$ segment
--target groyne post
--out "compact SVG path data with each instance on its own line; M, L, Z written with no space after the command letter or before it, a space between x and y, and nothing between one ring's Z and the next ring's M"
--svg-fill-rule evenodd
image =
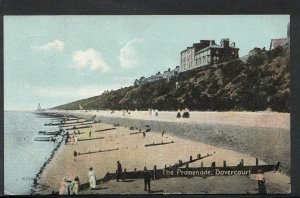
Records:
M216 163L214 162L212 162L211 167L214 168L216 167Z

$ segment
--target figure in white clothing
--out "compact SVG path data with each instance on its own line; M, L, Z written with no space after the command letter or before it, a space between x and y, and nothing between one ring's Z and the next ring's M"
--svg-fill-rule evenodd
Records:
M96 176L94 171L92 167L90 167L89 170L88 174L89 178L90 187L91 189L96 188Z
M76 135L74 138L74 144L77 144L78 140L78 137Z

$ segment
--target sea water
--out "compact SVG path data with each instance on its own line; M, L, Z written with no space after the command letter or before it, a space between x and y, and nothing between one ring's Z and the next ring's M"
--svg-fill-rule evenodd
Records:
M8 194L26 195L30 194L30 190L36 175L39 171L43 164L50 156L57 143L46 141L34 141L34 137L38 135L38 131L57 131L59 126L44 126L45 123L50 123L52 120L48 117L43 117L40 115L30 112L5 111L4 114L4 186L5 194L10 195Z

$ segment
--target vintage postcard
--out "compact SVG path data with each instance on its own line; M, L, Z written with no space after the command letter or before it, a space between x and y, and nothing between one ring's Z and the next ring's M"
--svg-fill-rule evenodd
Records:
M284 15L92 15L72 15L14 16L10 15L3 18L4 44L4 187L5 195L79 195L112 194L287 194L291 193L290 106L290 15Z

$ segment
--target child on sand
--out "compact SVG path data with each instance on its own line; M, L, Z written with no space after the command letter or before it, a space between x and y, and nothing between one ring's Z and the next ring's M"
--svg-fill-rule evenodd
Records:
M64 195L65 194L65 190L67 186L67 179L66 178L62 178L64 179L60 182L59 195Z

